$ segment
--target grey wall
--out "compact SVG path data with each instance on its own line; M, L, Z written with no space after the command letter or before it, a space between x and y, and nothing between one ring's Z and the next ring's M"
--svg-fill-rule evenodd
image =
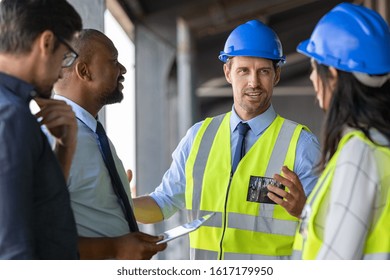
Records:
M316 136L320 139L322 125L324 114L318 105L316 101L314 92L312 96L293 96L289 97L285 96L274 96L272 100L275 109L281 116L307 126Z
M154 37L154 35L141 25L137 25L135 39L136 59L136 139L137 161L137 186L141 187L143 192L150 192L158 185L170 159L166 147L169 147L170 127L175 124L171 123L169 119L170 104L168 99L170 87L168 78L175 56L175 49Z
M173 44L161 40L144 26L137 24L135 35L136 64L136 145L137 157L136 161L137 171L137 188L138 196L152 192L160 183L163 175L171 163L171 154L178 142L177 95L175 65L176 51ZM154 257L158 259L173 259L188 258L188 239L181 238L170 243L169 248ZM184 213L180 212L167 221L153 225L140 225L140 229L146 232L158 234L185 221Z
M106 7L105 4L105 0L68 0L68 2L74 6L81 16L83 21L83 28L93 28L104 32L104 12Z

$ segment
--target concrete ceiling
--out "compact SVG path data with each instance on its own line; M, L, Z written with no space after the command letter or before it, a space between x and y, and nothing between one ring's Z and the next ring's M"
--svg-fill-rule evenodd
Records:
M309 60L295 51L297 44L301 41L308 38L318 20L328 11L340 2L348 2L361 3L365 1L313 0L120 0L119 2L135 25L142 24L148 28L162 40L175 47L177 19L182 18L190 28L195 47L197 76L197 90L198 96L224 96L231 94L229 88L225 88L226 84L222 75L221 65L217 61L218 52L223 49L224 43L230 32L238 25L252 19L259 19L274 29L279 36L283 46L284 52L287 57L287 63L283 66L281 82L275 94L281 94L288 91L282 86L287 86L298 94L309 94L311 90L307 77L309 70Z

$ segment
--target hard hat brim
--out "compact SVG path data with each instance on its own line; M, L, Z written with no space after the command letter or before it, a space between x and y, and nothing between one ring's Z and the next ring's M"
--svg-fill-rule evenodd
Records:
M251 53L245 52L245 55L244 55L239 52L235 52L228 55L222 51L218 57L218 59L225 63L227 62L230 57L241 56L250 57L254 57L268 59L274 61L278 61L279 64L283 64L286 63L286 57L284 56L280 57L276 57L271 55L262 54L264 55L259 55L255 52Z
M309 46L310 39L306 39L308 40L305 40L300 43L299 44L296 49L298 53L300 53L306 55L306 56L315 58L315 54L311 53L307 50L308 44Z

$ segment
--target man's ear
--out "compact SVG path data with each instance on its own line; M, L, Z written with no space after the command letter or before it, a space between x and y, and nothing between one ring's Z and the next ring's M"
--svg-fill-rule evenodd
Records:
M89 81L91 80L91 76L90 71L87 64L85 62L81 62L77 61L74 67L75 67L75 72L79 79Z
M227 64L225 63L223 66L223 68L226 80L227 80L227 82L231 84L230 71L230 70Z
M274 81L273 85L276 86L280 80L281 68L282 67L277 67L275 71L275 74Z
M56 40L55 36L53 32L49 30L46 30L39 35L38 34L37 40L36 38L40 50L43 55L49 55L53 53Z

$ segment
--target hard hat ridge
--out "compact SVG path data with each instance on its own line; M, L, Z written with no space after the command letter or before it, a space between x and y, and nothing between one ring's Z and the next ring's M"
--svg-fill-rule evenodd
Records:
M258 20L251 20L239 26L232 31L225 44L224 50L220 52L219 58L222 62L226 62L229 57L240 56L245 56L265 58L267 59L279 61L281 63L285 63L285 57L283 54L281 42L275 32L265 24Z
M390 35L389 26L380 15L376 12L363 6L349 3L341 3L335 7L325 15L321 19L317 24L310 38L300 43L297 48L297 51L308 56L313 58L318 62L348 72L359 72L374 75L384 74L390 72Z

